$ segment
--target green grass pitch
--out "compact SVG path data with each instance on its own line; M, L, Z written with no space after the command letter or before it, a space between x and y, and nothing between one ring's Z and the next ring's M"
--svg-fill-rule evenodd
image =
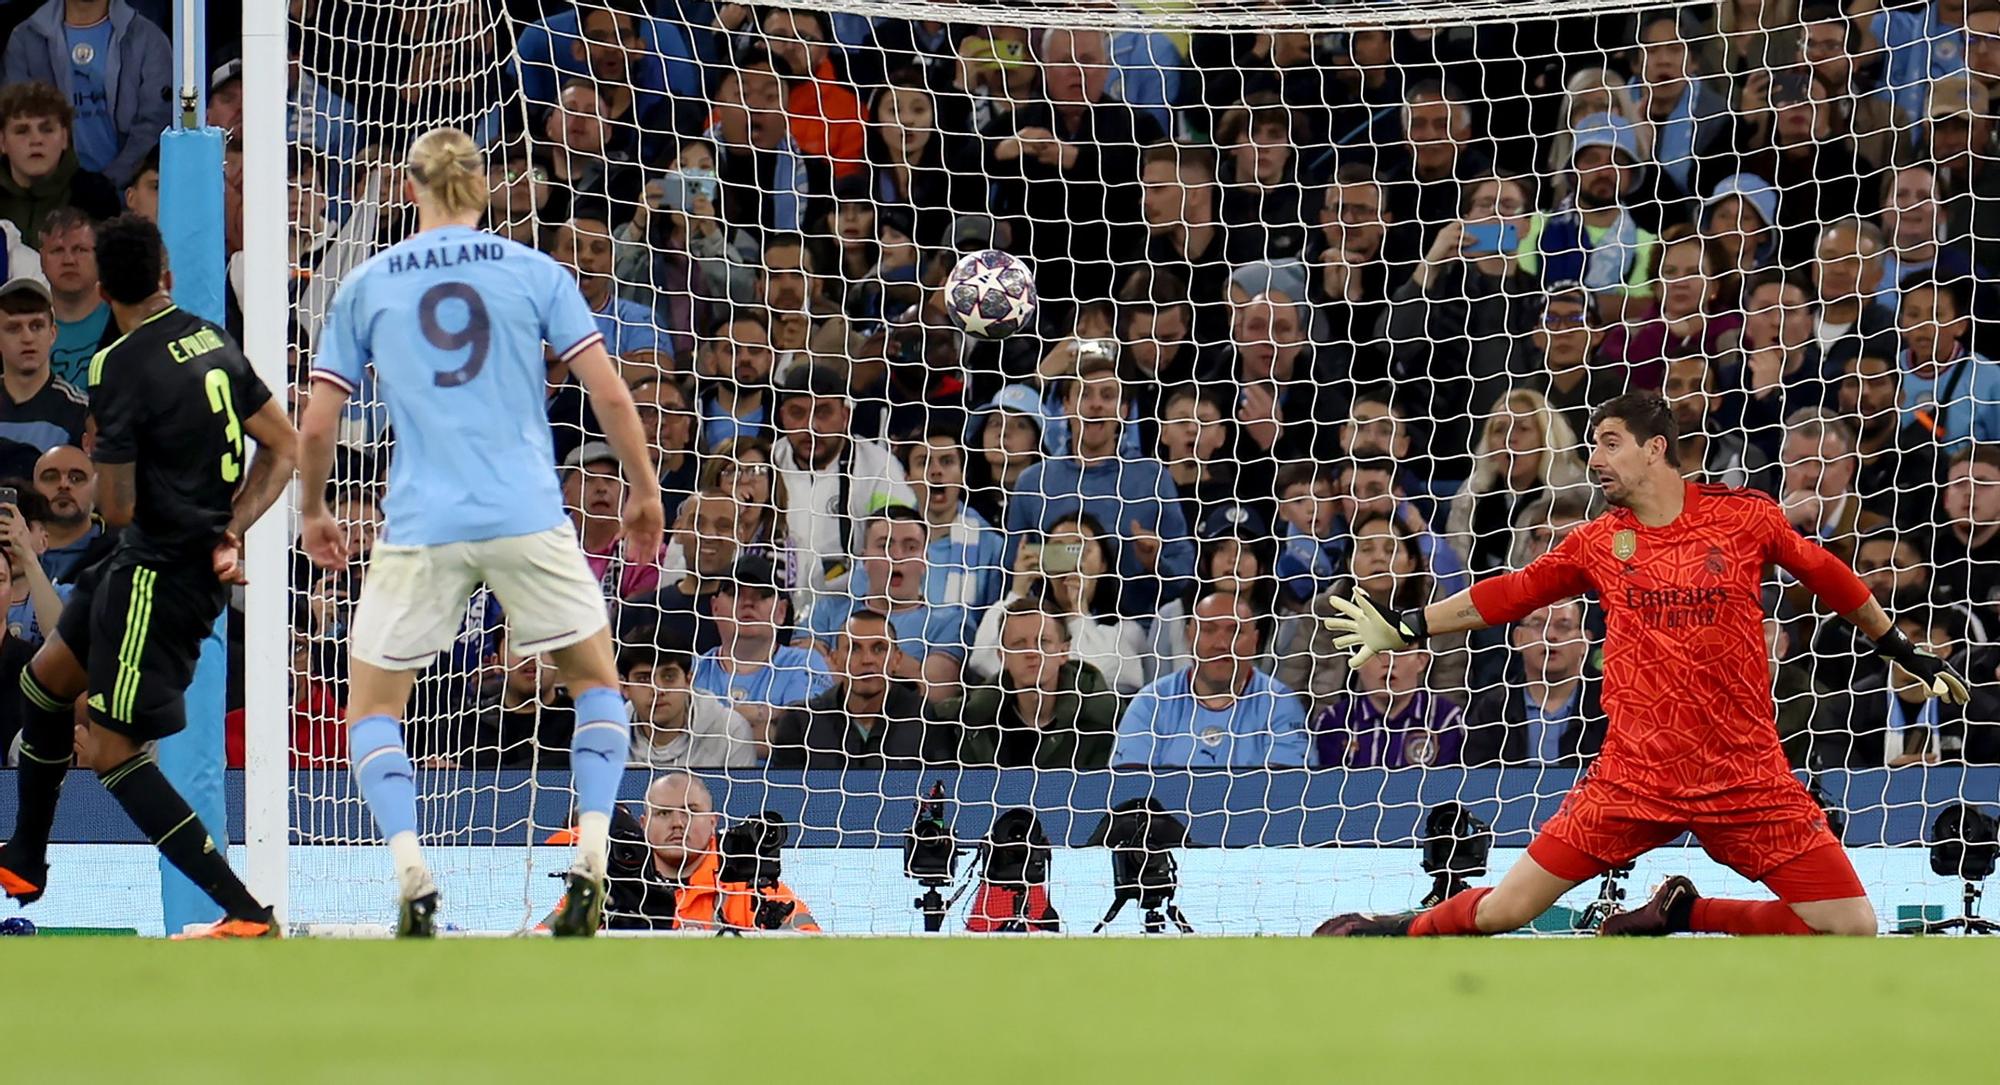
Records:
M1 942L7 1081L351 1083L756 1081L957 1082L1537 1082L1958 1082L1996 1079L2000 1061L1984 1018L2000 963L2000 941L1676 940L1616 943L1569 940L1339 942L1290 939L1098 940L446 940L428 944L333 941L189 945L134 940L52 939Z

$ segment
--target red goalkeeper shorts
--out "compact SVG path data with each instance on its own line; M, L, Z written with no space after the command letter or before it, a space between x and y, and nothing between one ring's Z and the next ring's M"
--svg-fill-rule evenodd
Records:
M1829 827L1824 813L1802 785L1763 787L1706 797L1696 804L1646 795L1586 775L1542 829L1527 852L1540 866L1559 877L1582 882L1675 840L1683 833L1692 833L1710 857L1747 878L1762 881L1788 903L1865 896L1865 890Z

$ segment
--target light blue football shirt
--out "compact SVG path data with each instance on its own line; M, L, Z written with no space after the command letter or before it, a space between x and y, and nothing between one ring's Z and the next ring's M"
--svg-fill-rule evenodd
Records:
M777 648L770 664L756 671L732 673L721 664L719 649L711 649L694 660L690 683L693 689L710 694L732 708L740 704L760 704L780 708L800 705L834 685L834 679L819 652L808 648L782 646Z
M366 261L343 281L327 319L312 376L352 391L362 384L364 369L374 367L374 387L388 409L396 446L390 470L382 539L398 545L437 545L539 533L566 523L545 407L547 373L544 342L565 362L603 337L570 272L539 251L473 228L456 226L421 232Z

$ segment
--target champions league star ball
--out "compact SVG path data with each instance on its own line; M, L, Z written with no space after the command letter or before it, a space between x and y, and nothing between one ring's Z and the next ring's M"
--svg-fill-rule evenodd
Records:
M1032 324L1038 309L1038 299L1030 269L1022 259L999 250L987 249L962 257L945 282L946 309L953 324L968 335L982 339L999 341Z

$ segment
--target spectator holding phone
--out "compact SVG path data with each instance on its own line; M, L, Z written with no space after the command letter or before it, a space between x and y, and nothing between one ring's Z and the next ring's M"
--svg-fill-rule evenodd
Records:
M1515 260L1531 222L1534 195L1526 178L1493 175L1464 185L1460 219L1444 224L1409 280L1392 292L1384 334L1391 344L1391 372L1410 402L1424 402L1435 421L1431 452L1453 468L1463 466L1462 451L1472 444L1470 422L1505 391L1511 359L1524 352L1523 338L1535 322L1530 290L1516 284L1526 277Z
M1115 581L1110 579L1113 557L1104 527L1089 515L1078 513L1058 519L1041 541L1023 543L1016 552L1013 582L1007 595L987 610L978 627L965 669L969 685L994 683L1002 671L1003 621L1016 604L1032 603L1061 620L1068 644L1067 658L1089 665L1120 695L1135 693L1144 680L1145 633L1139 623L1117 615Z
M38 645L50 630L55 629L63 606L63 592L55 588L39 559L47 544L44 526L49 520L49 504L24 479L0 479L0 551L4 551L12 573L8 620L10 635Z

